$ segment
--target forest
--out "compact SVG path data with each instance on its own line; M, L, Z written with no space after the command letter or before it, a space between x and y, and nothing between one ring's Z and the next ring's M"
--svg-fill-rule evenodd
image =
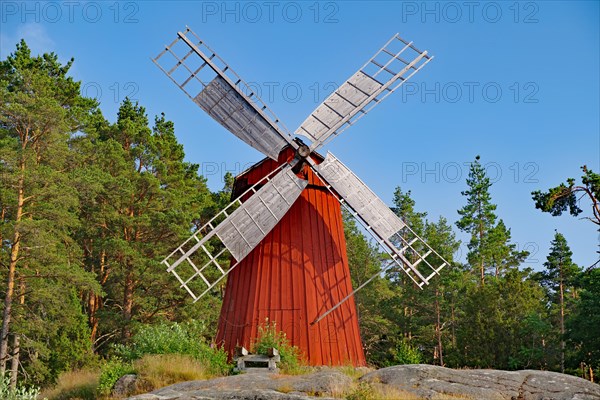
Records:
M0 287L2 322L0 337L0 374L12 388L22 385L50 387L69 371L98 368L134 358L140 343L160 339L166 330L205 346L198 357L225 370L226 358L210 345L215 337L222 293L219 289L194 304L159 262L168 253L230 202L233 177L227 174L223 189L211 193L196 164L187 162L173 123L163 114L150 118L142 105L125 98L114 121L103 115L98 101L81 96L81 83L69 76L72 60L61 65L56 54L33 55L23 40L7 58L0 61ZM454 215L433 220L415 203L408 188L396 187L391 209L452 264L424 290L414 287L401 272L389 271L356 294L362 340L369 365L377 367L411 363L426 363L455 368L536 369L564 372L593 380L600 372L600 266L575 265L567 239L556 231L541 271L522 267L528 253L517 249L492 197L492 186L478 155L473 161L463 190L464 206ZM581 177L533 192L530 206L555 216L565 213L586 216L584 221L572 218L572 224L600 224L600 175L583 165ZM363 233L349 215L343 215L352 280L355 287L376 273L385 261L384 255ZM452 259L461 245L456 236L458 231L468 234L468 253L464 262Z

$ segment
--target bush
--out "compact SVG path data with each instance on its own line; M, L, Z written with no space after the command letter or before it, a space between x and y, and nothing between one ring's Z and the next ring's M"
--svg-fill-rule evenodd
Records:
M423 363L423 358L421 352L417 349L408 344L403 338L390 351L392 358L390 365L418 364Z
M19 387L14 390L10 388L10 379L7 373L5 376L0 376L0 399L5 400L37 400L40 392L40 389L36 387Z
M208 372L212 375L227 375L232 368L228 361L227 353L221 349L211 347L204 338L206 328L202 322L193 321L186 323L163 323L155 325L146 325L141 327L133 337L130 345L118 345L114 347L115 352L118 357L129 362L140 359L146 355L171 354L177 354L190 356L206 365Z
M103 366L100 373L99 382L97 390L100 395L109 395L114 385L122 376L133 373L134 371L132 364L124 362L118 358L114 358L107 361Z
M269 322L268 319L258 329L258 336L253 344L251 349L253 353L266 355L269 348L276 348L279 352L281 359L278 367L285 373L292 374L301 372L300 363L301 365L301 352L296 346L292 346L287 338L285 333L277 329L276 322Z

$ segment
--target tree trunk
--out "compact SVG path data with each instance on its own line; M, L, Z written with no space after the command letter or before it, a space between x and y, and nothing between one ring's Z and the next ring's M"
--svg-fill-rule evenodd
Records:
M439 300L439 289L436 288L435 298L436 320L436 327L435 327L437 339L437 344L439 355L440 366L444 366L443 355L443 349L441 331L441 324Z
M95 351L95 343L97 338L98 330L98 319L96 313L99 307L98 304L99 296L94 293L91 290L88 294L88 320L90 327L90 339L92 346L93 351Z
M131 335L130 325L132 317L133 299L134 280L133 277L133 266L127 261L127 270L125 278L124 287L123 309L123 313L124 323L122 334L123 339L129 339Z
M11 364L10 384L10 388L14 390L16 389L18 376L18 371L20 352L20 335L16 333L13 337L13 344Z
M561 373L564 373L565 369L564 365L565 363L565 342L564 337L565 333L564 320L564 285L562 275L562 265L561 267L560 274L559 293L560 315L560 328L561 340L560 344L561 348L560 361Z
M451 339L452 347L456 349L456 340L455 319L455 305L454 300L453 298L451 305L451 332Z
M479 227L479 244L480 266L480 282L483 287L485 283L485 275L484 258L482 252L483 248L484 228L483 223L483 219L482 221L483 216L481 200L479 198L478 205Z
M87 307L88 321L90 328L90 340L92 345L92 349L95 353L96 350L95 346L98 334L99 326L99 319L97 315L98 310L102 307L102 296L97 294L93 291L89 291L87 295ZM94 273L98 276L100 285L104 286L108 277L106 272L105 263L106 256L104 250L101 252L100 259L99 271L96 271L93 259L92 243L88 243L88 245L83 247L86 249L87 256L86 258L90 260L90 272Z
M4 306L2 323L2 327L0 333L0 376L3 376L6 370L6 366L8 359L8 343L14 293L15 279L17 264L19 257L21 235L19 231L19 224L22 218L24 202L24 176L25 164L22 159L20 164L21 174L18 181L17 205L14 232L12 242L8 272L4 302Z
M18 371L20 360L20 334L14 334L13 339L13 343L11 365L10 385L11 389L15 390L17 385L18 377ZM25 282L21 277L19 288L20 293L19 298L19 303L22 307L25 302Z

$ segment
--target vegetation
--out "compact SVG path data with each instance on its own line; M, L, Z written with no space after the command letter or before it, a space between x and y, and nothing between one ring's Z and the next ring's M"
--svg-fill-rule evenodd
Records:
M381 386L364 382L357 383L344 394L343 398L347 400L393 400L397 399L410 400L421 400L421 398L409 392L399 390L394 388Z
M3 398L35 398L38 390L22 388L45 386L44 396L54 399L74 397L91 399L108 392L120 375L135 370L145 389L189 378L224 375L230 371L227 355L213 344L222 295L222 287L193 304L160 265L161 258L212 217L229 199L233 177L229 175L222 191L210 192L196 165L186 162L182 145L177 142L174 124L162 114L150 119L142 105L125 98L113 123L104 117L97 102L80 95L80 84L68 74L74 60L62 65L55 53L33 56L24 40L0 65L0 287L2 323L0 327L0 388ZM501 216L501 206L493 203L493 186L478 157L472 163L464 192L465 205L455 215L430 220L404 188L395 189L393 210L452 264L424 290L417 289L400 271L389 270L356 295L360 327L369 364L379 367L402 363L428 363L453 367L484 367L504 369L539 368L590 376L600 370L600 270L574 266L567 238L557 231L541 272L521 267L527 253L518 250ZM599 175L584 167L580 186L572 178L557 187L532 193L536 207L553 215L582 213L578 202L581 194L592 203L590 221L598 223ZM386 259L347 215L343 217L352 282L356 287L377 273ZM262 326L253 348L257 353L276 346L282 357L281 368L288 372L301 371L302 357L272 321ZM453 259L460 245L450 221L457 219L456 227L469 236L466 262ZM362 387L353 396L361 399ZM228 258L216 260L226 265Z
M72 399L91 400L95 400L99 383L100 372L96 369L85 369L83 370L75 370L66 372L60 375L55 385L43 391L40 395L41 398L52 400L68 400Z
M126 363L117 358L109 359L103 366L99 378L97 390L98 395L107 396L111 393L111 390L117 381L124 375L131 374L135 372L131 364Z
M37 400L40 392L39 388L35 387L25 387L11 388L11 379L7 376L0 376L0 399L7 400Z
M162 323L140 327L128 345L116 344L114 352L121 359L127 362L131 362L142 358L147 355L162 355L175 354L188 356L202 363L209 374L214 376L225 375L230 371L231 367L227 360L227 355L223 350L211 347L205 340L203 336L206 332L206 326L198 321L191 321L186 323Z
M296 347L291 345L284 332L278 330L276 322L266 321L258 327L258 335L255 341L252 345L251 351L256 354L267 355L270 348L278 349L281 360L278 364L278 368L284 373L289 374L295 374L301 372L302 356L300 350Z
M179 382L207 379L215 377L209 366L190 356L180 355L147 355L134 362L134 369L138 377L137 390L140 394Z
M571 215L577 216L584 211L579 206L579 196L587 198L591 204L591 216L585 218L595 224L600 226L600 174L594 172L585 165L581 167L583 172L580 185L576 185L574 178L568 178L566 184L563 183L544 192L538 191L531 192L537 208L544 212L549 212L554 216L558 216L568 210Z

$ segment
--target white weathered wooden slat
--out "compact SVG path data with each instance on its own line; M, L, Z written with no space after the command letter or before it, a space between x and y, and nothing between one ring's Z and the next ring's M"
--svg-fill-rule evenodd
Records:
M307 185L307 181L299 178L293 173L289 164L277 175L267 183L237 209L220 225L215 229L215 233L231 253L238 262L242 259L266 236L285 214L296 200Z
M193 32L188 28L183 32L178 32L178 37L157 56L153 61L184 93L205 110L212 110L209 115L239 138L271 158L277 160L280 151L288 144L295 148L296 144L283 124L260 98L251 92L250 86L243 80L213 51Z
M410 43L406 42L395 34L371 59L328 97L306 119L295 132L295 134L305 136L313 142L309 148L314 151L331 137L340 133L363 116L432 59L425 52L420 52ZM402 42L402 49L397 52L392 50L396 44ZM404 53L408 56L408 63L399 56ZM369 70L376 65L378 69L371 74ZM381 59L382 63L373 61L377 58ZM398 68L397 72L390 68ZM396 63L404 67L399 68ZM380 74L383 70L386 74Z
M347 167L342 163L332 154L328 153L324 161L316 167L319 174L322 175L333 188L354 210L358 212L374 231L384 239L388 239L405 226L404 222L394 214L386 204L376 195Z
M277 159L279 152L287 143L263 117L248 104L248 100L244 98L236 91L221 77L217 75L194 99L199 106L220 124L251 146L272 158Z

